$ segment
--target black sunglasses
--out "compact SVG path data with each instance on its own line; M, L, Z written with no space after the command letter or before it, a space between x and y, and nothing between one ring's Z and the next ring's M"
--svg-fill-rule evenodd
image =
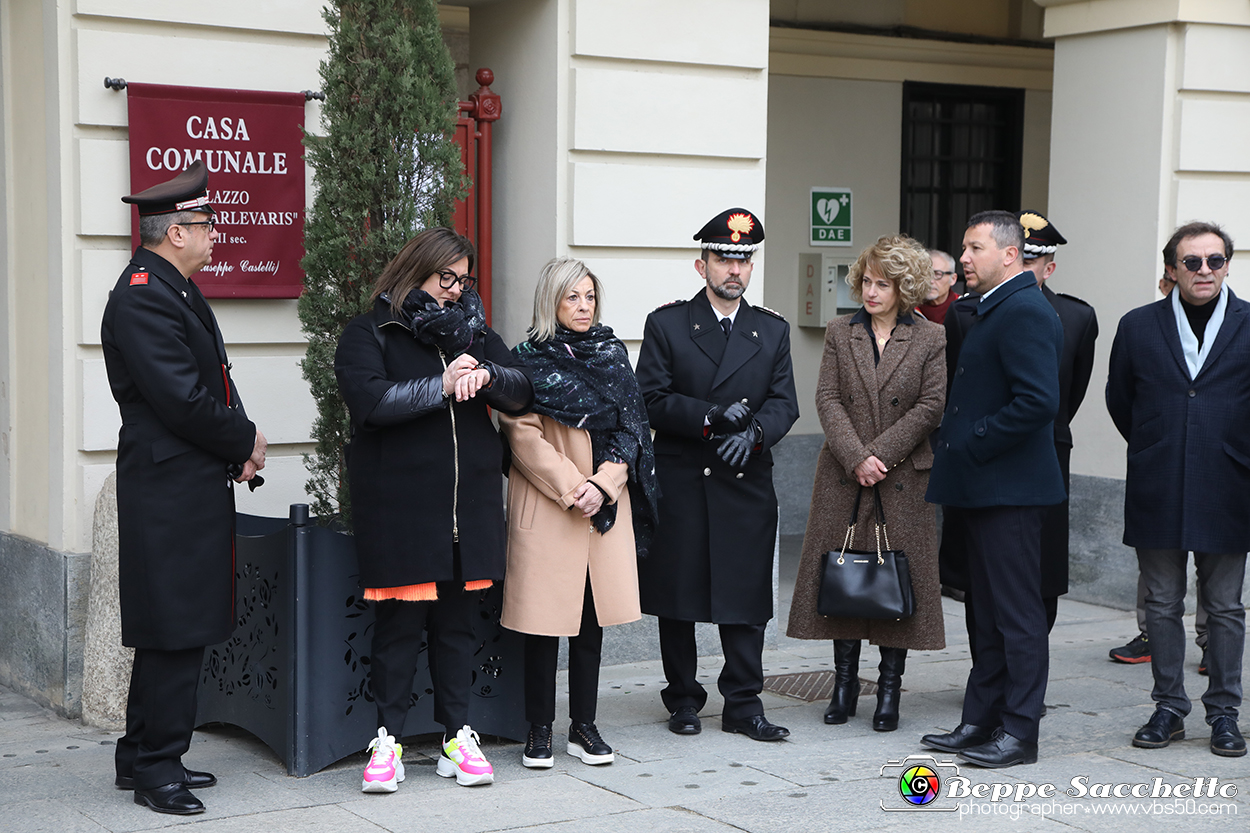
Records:
M1204 258L1199 256L1187 256L1180 261L1189 272L1196 273L1200 271L1204 262ZM1221 254L1214 254L1206 257L1205 262L1213 272L1222 268L1227 263L1228 258Z
M476 286L478 279L471 275L458 276L453 272L449 270L438 270L440 286L445 289L450 288L455 284L459 282L462 292L466 292L471 290Z

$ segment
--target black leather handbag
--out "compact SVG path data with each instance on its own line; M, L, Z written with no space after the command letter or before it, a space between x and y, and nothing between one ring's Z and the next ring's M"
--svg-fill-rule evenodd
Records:
M855 529L864 488L857 493L841 551L830 551L822 553L817 608L818 614L845 618L894 619L908 618L914 614L914 598L907 555L901 550L895 550L890 547L881 497L878 488L874 485L876 551L854 550Z

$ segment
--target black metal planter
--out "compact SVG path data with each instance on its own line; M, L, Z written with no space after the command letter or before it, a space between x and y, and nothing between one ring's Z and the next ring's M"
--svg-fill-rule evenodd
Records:
M289 520L238 515L236 534L236 629L229 641L207 648L199 691L197 723L224 722L244 728L264 742L283 760L290 775L305 777L346 756L360 751L376 733L376 713L369 685L369 658L374 620L372 605L362 600L352 536L309 522L307 505L292 505ZM476 627L477 646L470 712L471 723L478 732L521 740L528 728L523 715L523 638L498 625L503 592L498 585L482 593ZM402 735L442 732L432 715L432 693L423 643L423 658L414 684L413 703Z

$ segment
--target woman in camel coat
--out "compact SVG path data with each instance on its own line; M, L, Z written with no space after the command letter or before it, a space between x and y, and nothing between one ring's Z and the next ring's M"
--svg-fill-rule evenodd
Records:
M815 403L827 439L819 455L808 523L787 632L794 639L834 639L835 691L824 721L841 724L855 714L860 646L863 638L881 647L878 705L872 727L883 732L897 728L899 694L907 649L933 650L945 647L938 569L934 507L924 501L933 458L928 437L941 421L945 388L945 330L910 312L922 301L933 269L928 254L915 240L901 236L883 237L862 253L847 275L855 298L865 303L860 312L829 321ZM915 600L915 615L903 620L851 619L817 614L821 554L842 547L853 504L862 486L875 484L881 493L891 548L904 550L908 557ZM875 547L872 489L865 487L854 540L857 550Z
M525 694L527 719L531 724L522 761L529 768L552 767L551 739L555 712L555 681L559 636L569 637L570 728L566 750L590 765L610 763L615 756L594 727L603 627L641 619L636 558L643 553L653 528L658 489L646 410L624 346L599 319L600 281L578 260L558 259L546 264L536 290L534 321L529 339L514 348L515 357L529 369L535 381L535 411L523 417L499 417L512 454L508 494L508 546L502 625L525 635Z

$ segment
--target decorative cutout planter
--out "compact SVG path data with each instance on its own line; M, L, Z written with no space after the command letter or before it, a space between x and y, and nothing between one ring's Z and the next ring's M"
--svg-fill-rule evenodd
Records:
M230 639L207 649L200 683L197 725L219 721L245 728L269 746L285 762L289 774L302 778L362 749L376 733L376 715L369 684L369 658L374 620L372 606L361 599L353 537L343 532L309 522L307 505L291 505L290 520L239 515L236 532L236 630ZM503 589L499 585L482 592L476 627L477 644L470 707L470 724L479 732L522 741L528 728L523 711L523 638L498 625ZM424 647L414 686L413 704L402 735L443 732L432 716L432 692Z

